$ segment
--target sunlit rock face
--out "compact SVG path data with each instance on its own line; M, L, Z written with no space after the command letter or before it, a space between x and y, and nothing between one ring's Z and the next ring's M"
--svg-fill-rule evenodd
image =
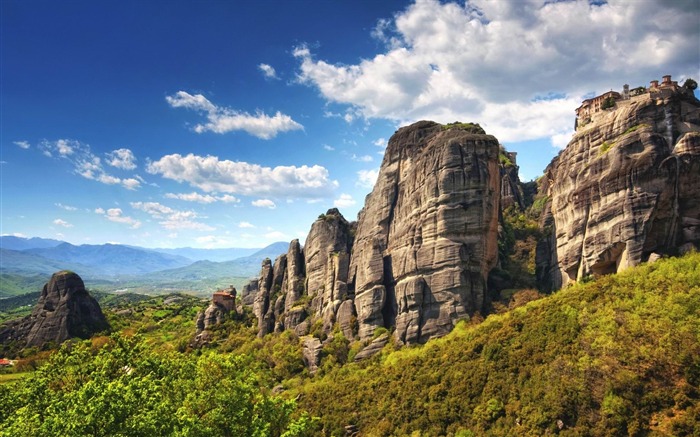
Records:
M424 121L400 129L390 139L376 184L360 215L350 263L350 295L353 295L360 340L370 339L378 327L395 328L394 338L401 343L417 343L448 333L457 321L484 309L486 298L486 277L497 261L497 240L500 185L501 179L498 162L499 147L497 139L485 133L477 126L446 127L436 123Z
M700 244L700 116L700 102L690 93L680 90L663 94L649 93L631 100L619 102L616 107L598 114L595 121L579 129L564 151L548 166L539 187L550 198L543 217L543 225L549 236L537 249L537 277L546 288L555 289L588 276L612 273L648 260L654 254L672 254L685 251Z

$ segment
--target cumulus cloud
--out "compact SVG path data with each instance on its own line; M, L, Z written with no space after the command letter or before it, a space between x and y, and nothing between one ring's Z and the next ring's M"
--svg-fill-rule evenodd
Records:
M324 144L323 147L325 150L330 151L334 151L335 149L335 148L327 144Z
M248 222L244 221L243 221L238 224L239 229L240 228L255 228L255 225L252 224Z
M271 168L245 162L222 160L214 156L203 157L192 154L185 156L173 154L164 156L158 160L148 164L147 171L152 174L158 174L165 178L181 182L186 182L192 186L207 192L216 192L254 196L289 197L300 197L309 198L330 196L338 183L330 180L328 170L321 166L280 166Z
M387 145L387 141L386 139L382 137L383 138L379 138L373 142L374 145L378 147L384 147Z
M77 208L72 206L61 204L63 203L55 203L55 207L56 206L67 211L76 211L77 209Z
M265 77L271 79L278 79L278 77L275 69L271 66L267 64L262 63L258 65L258 69L262 72Z
M372 189L377 179L379 171L378 169L372 169L370 170L361 170L357 172L358 178L356 185L360 186L360 187Z
M140 187L141 182L137 176L129 178L121 178L106 172L101 159L92 152L90 146L76 140L66 139L60 139L55 141L44 140L39 144L39 148L45 156L63 158L72 163L75 173L87 179L94 180L107 185L120 185L129 190L134 190ZM133 153L127 149L119 149L107 154L109 165L124 169L131 169L135 168Z
M67 228L69 228L73 227L73 225L61 219L55 219L54 221L53 219L53 224Z
M432 119L443 123L457 120L478 122L502 141L517 141L559 136L555 142L573 126L574 110L585 95L603 93L611 88L620 89L625 82L635 87L666 73L697 77L699 61L696 42L700 39L700 11L682 2L613 0L607 2L530 0L517 2L474 0L459 4L434 0L419 0L389 20L381 20L371 34L386 46L373 57L348 64L317 59L307 46L296 47L293 53L299 63L298 80L316 88L327 101L348 106L364 117L388 119L403 124L423 119Z
M225 195L217 196L206 194L207 195L195 192L190 193L166 193L165 196L167 198L175 199L192 202L207 204L213 203L219 201L226 203L238 203L241 201L233 196L229 195Z
M233 131L241 130L262 139L273 139L279 132L284 132L303 129L302 125L293 120L290 116L277 112L272 117L260 111L252 114L215 105L200 94L192 95L184 91L178 91L175 95L166 97L166 101L174 108L184 108L206 113L208 123L198 124L194 127L194 132L201 133L209 131L221 134Z
M107 158L107 163L112 166L118 168L126 170L132 170L136 168L136 163L135 165L136 158L131 150L124 148L120 148L106 154Z
M30 143L26 141L15 141L12 143L23 149L29 149L30 147Z
M252 205L257 207L264 208L275 209L276 205L272 200L268 199L259 199L251 202Z
M194 211L186 211L176 210L165 205L155 202L130 202L132 208L143 211L160 221L158 223L165 229L173 231L186 229L190 230L205 231L213 231L215 228L201 222L194 220L201 217Z
M113 222L125 224L129 226L130 228L135 229L139 228L141 225L140 221L128 216L125 216L120 208L112 208L105 210L102 208L96 208L95 213L102 215L108 220Z
M334 206L340 208L350 207L356 204L356 202L352 197L351 195L347 194L341 194L339 198L334 201Z

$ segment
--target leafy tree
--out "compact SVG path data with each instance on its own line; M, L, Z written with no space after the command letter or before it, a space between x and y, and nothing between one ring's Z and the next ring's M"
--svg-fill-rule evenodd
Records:
M67 343L30 377L10 385L0 386L0 436L40 436L51 435L74 436L141 436L164 435L187 436L306 436L316 423L305 413L295 419L295 401L269 396L262 386L253 362L240 355L207 353L200 356L155 352L138 336L130 337L113 335L109 342L96 349L89 342Z

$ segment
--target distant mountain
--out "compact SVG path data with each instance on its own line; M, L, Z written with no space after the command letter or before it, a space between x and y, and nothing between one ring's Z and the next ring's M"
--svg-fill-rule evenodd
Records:
M210 280L223 279L231 277L254 277L259 273L263 259L268 258L273 260L280 254L286 253L289 243L283 242L276 242L246 257L239 258L231 261L219 262L214 262L205 260L196 262L184 267L156 272L150 273L143 276L148 278L150 282L188 281L205 279Z
M205 260L217 262L228 261L251 255L262 249L259 248L236 248L214 249L202 249L185 247L185 248L166 249L162 248L148 249L150 250L162 253L167 254L185 257L194 261L200 261Z
M136 275L162 270L181 267L191 264L192 260L181 256L166 254L144 249L121 245L110 244L98 245L84 245L76 246L69 243L62 243L54 247L29 249L25 253L37 255L64 263L79 263L98 271L102 276L113 276Z
M57 240L40 238L36 237L32 238L25 238L13 236L0 236L0 248L12 250L23 250L39 248L49 248L57 246L65 242Z
M3 275L10 274L10 273L25 276L34 276L38 274L45 275L49 275L59 270L71 270L83 272L87 276L93 276L100 273L96 269L76 262L58 260L47 258L41 255L24 251L9 250L4 248L0 250L0 269Z

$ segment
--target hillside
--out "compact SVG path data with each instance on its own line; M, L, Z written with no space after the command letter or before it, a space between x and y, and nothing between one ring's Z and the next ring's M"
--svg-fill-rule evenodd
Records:
M299 396L301 407L320 417L327 435L339 435L346 424L356 425L362 435L458 435L463 436L558 435L699 435L700 427L700 253L634 268L587 284L579 284L501 315L491 315L481 324L460 323L451 334L422 346L394 351L390 345L371 361L337 367L337 363L352 359L353 349L327 349L319 377L306 381L288 381L289 397Z

